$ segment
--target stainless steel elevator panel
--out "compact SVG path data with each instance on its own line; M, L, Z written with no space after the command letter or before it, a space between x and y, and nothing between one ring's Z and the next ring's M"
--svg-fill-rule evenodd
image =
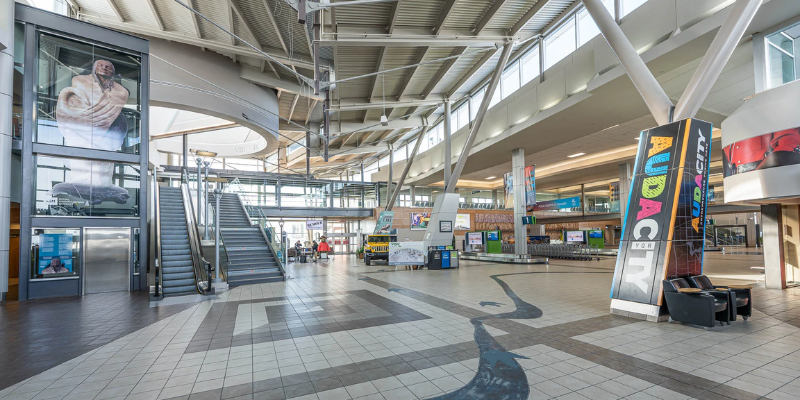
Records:
M130 264L131 228L84 228L84 294L119 291L128 291L130 286Z

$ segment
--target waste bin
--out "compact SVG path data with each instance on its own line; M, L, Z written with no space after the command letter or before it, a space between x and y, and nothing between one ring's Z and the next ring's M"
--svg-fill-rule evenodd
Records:
M441 268L444 269L449 269L450 267L450 251L446 250L440 250L442 256L441 257Z
M427 265L429 270L438 270L442 269L442 252L437 249L429 249L428 256L428 261Z
M450 268L459 268L459 264L458 251L449 251L450 255Z

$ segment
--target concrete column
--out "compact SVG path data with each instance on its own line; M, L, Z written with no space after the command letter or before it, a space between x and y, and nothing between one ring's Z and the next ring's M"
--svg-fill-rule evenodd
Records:
M323 217L323 236L327 236L327 225L328 221L327 217Z
M362 162L360 164L360 171L361 181L363 182L365 181L364 172L364 168L363 159Z
M512 151L513 196L514 200L514 222L515 244L515 255L522 255L528 254L527 249L527 241L526 228L522 220L526 214L525 193L524 171L525 167L525 154L524 149L519 148Z
M624 225L628 199L630 190L631 178L631 166L628 162L624 164L619 164L619 186L620 208L620 212L622 223L621 225Z
M780 204L761 205L762 220L763 244L765 275L765 284L768 289L786 289L784 248L783 247L782 211Z
M389 163L388 167L387 190L387 198L390 198L393 191L393 165L394 161L393 152L393 146L389 143Z
M415 198L416 187L415 185L411 185L410 188L410 192L411 204L412 208L414 206Z
M499 190L496 189L492 190L492 202L493 208L497 208L498 206L498 191Z
M188 175L189 161L188 162L189 156L189 144L188 135L183 135L182 138L183 149L182 160L182 167L185 172L187 172L187 177Z
M15 2L11 0L0 0L0 45L5 46L0 52L0 299L4 300L8 289L9 263L10 211L12 140L12 126L11 121L13 98L14 54L14 22L15 16L14 12Z
M450 179L451 171L451 161L452 157L451 152L451 136L452 132L451 121L451 103L448 98L444 103L444 154L443 158L444 162L443 168L444 172L444 183L445 189ZM421 138L417 140L423 139Z

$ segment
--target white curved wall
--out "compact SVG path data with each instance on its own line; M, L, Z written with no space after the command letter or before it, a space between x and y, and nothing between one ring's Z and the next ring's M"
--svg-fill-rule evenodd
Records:
M214 116L240 124L260 134L266 141L266 145L248 155L252 156L267 155L278 148L278 100L276 94L271 90L248 82L240 78L239 66L224 56L211 52L204 52L199 48L158 39L150 39L150 67L151 71L150 98L150 105L191 111ZM196 77L168 64L169 62L199 77ZM206 80L224 89L220 89L203 81ZM163 84L158 82L181 85L179 87ZM242 99L234 97L231 92Z
M761 93L749 100L735 111L721 124L722 134L722 147L746 139L782 130L800 127L800 81L796 81ZM800 196L800 165L788 165L779 167L751 171L730 176L723 179L725 190L725 203L731 202L786 198Z

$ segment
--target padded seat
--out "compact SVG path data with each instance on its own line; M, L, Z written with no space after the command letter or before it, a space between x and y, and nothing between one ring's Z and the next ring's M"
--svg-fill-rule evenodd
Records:
M674 278L662 281L666 303L671 319L680 322L708 327L714 327L717 321L729 324L731 315L728 300L731 293L714 290L702 290L696 293L683 293L678 290L692 287L684 278Z
M703 275L691 276L687 280L692 286L704 290L729 289L726 291L718 291L722 293L728 292L728 302L736 306L730 308L731 320L735 321L738 315L741 315L746 321L752 313L752 298L750 289L736 289L725 286L721 286L713 285L709 278Z

